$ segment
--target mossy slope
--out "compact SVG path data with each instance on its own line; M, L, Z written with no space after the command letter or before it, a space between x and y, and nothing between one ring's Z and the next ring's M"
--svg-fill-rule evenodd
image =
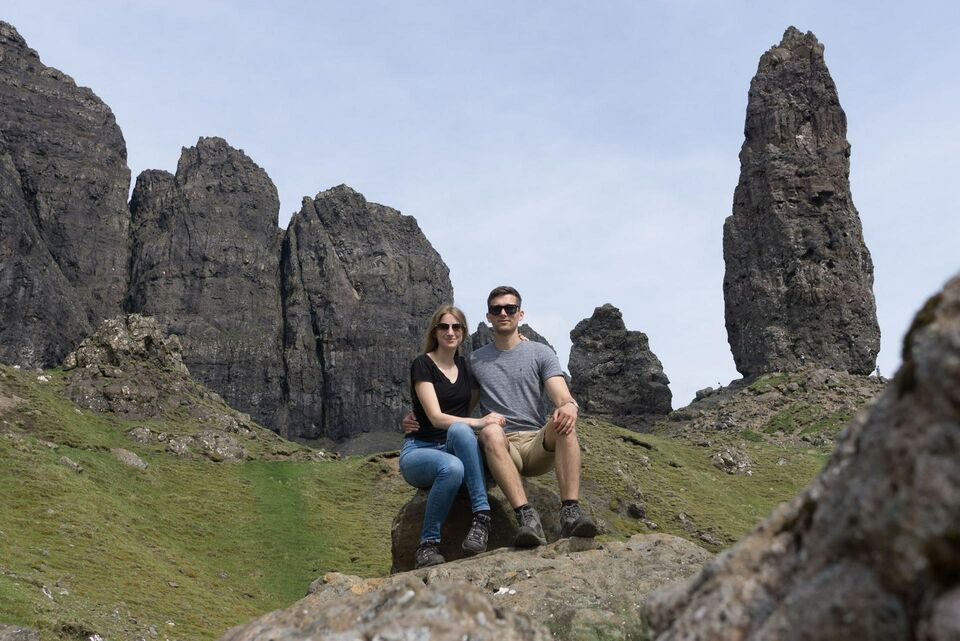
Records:
M139 425L170 434L192 433L202 428L185 416L132 422L77 409L63 394L63 375L55 370L42 374L51 380L40 382L37 373L0 368L0 561L0 621L40 628L46 638L86 638L95 632L105 638L209 639L263 612L288 605L303 595L310 581L328 570L367 576L385 575L390 565L390 524L399 507L414 493L398 475L395 457L353 457L337 461L295 460L304 448L265 431L244 444L251 460L232 464L172 456L158 443L140 444L126 434ZM578 427L584 447L583 496L613 538L655 529L687 537L717 552L740 537L781 501L791 497L812 478L826 457L823 448L792 448L763 441L743 444L753 463L751 475L730 475L712 466L709 448L666 435L638 434L586 416ZM109 452L117 446L136 452L150 466L143 471L126 466ZM645 507L645 519L625 509L631 502ZM79 473L60 460L65 456L83 467ZM555 488L551 474L535 482Z

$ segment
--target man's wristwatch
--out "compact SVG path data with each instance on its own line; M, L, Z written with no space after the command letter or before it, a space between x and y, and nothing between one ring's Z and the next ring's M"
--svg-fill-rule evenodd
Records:
M580 409L579 405L575 399L571 398L571 399L562 404L563 405L569 404L573 404L575 408L579 411Z

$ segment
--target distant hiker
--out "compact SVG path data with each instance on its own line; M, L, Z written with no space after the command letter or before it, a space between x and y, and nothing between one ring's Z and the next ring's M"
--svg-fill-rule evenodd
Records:
M419 429L406 432L399 459L400 471L406 481L414 487L429 488L420 540L415 559L417 569L445 562L439 550L441 528L462 483L467 488L473 512L472 524L462 544L464 550L472 554L484 551L487 545L491 516L480 449L475 431L491 425L500 430L506 419L499 414L489 413L482 418L468 418L479 397L469 364L456 352L466 336L467 322L462 311L451 305L441 305L428 322L423 353L412 362L410 373L411 395Z
M524 316L519 292L511 286L500 286L489 293L487 320L492 324L495 341L472 352L470 363L475 382L479 389L481 411L506 418L504 423L487 423L478 432L490 472L514 509L519 527L514 546L532 547L546 543L539 515L528 502L520 476L537 476L555 470L561 497L560 516L561 536L594 537L598 531L596 525L583 511L579 503L581 462L580 448L575 429L579 406L570 394L557 356L549 347L533 341L523 341L518 332L519 323ZM541 413L541 398L546 392L556 408L548 418ZM411 414L402 421L406 433L416 432L419 426Z

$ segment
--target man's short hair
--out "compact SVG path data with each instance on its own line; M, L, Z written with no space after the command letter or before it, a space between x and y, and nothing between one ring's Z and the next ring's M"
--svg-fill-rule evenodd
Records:
M517 305L521 306L522 301L519 293L514 287L504 285L503 286L499 286L493 289L488 296L487 301L488 307L495 298L506 295L512 295L516 297Z

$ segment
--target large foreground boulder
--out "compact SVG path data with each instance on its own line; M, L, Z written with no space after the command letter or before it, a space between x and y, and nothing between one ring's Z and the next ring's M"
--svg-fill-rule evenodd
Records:
M268 614L246 625L234 628L221 637L221 641L341 641L366 639L383 641L468 639L481 641L550 641L551 635L544 625L530 616L499 607L491 596L467 584L424 584L412 576L378 590L364 593L348 592L341 599L331 600L312 596L303 599L293 607Z
M921 309L903 343L903 365L890 386L843 432L831 460L807 490L777 510L731 550L721 555L685 587L656 594L650 605L649 618L658 641L791 640L811 639L843 641L851 639L944 641L957 638L960 631L960 276L956 276Z
M812 33L803 34L793 27L786 30L781 43L763 54L750 87L745 126L745 139L740 153L741 173L734 197L733 212L724 223L723 245L726 268L723 285L728 338L738 371L747 376L768 372L797 370L805 364L865 375L874 370L880 337L873 292L873 266L849 188L850 146L846 138L847 123L834 83L824 62L823 47Z
M709 552L681 538L665 535L636 535L626 542L606 542L601 547L581 551L573 538L530 550L501 549L472 558L383 578L364 579L331 572L312 584L311 594L285 610L277 611L227 633L222 641L325 639L528 639L551 638L561 641L592 641L598 639L643 639L646 631L641 606L651 591L695 573L711 556Z

